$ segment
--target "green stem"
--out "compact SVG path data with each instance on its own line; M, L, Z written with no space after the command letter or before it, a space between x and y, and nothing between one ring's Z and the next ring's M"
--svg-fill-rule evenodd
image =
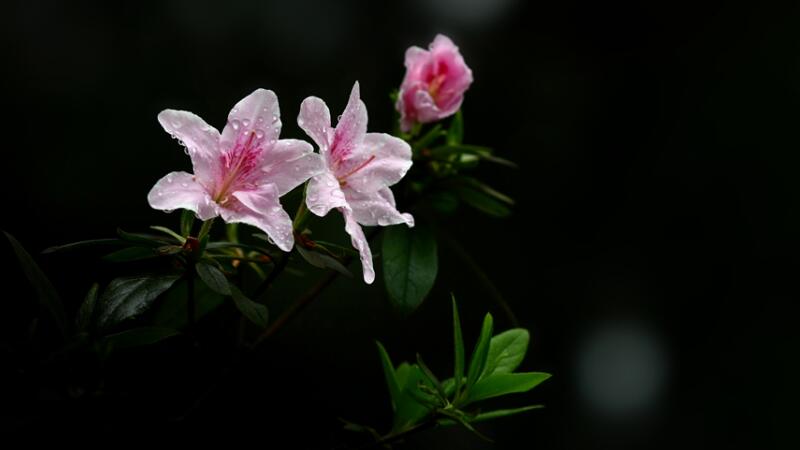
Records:
M311 217L308 210L306 206L305 197L305 192L303 198L298 208L297 212L293 221L293 228L296 233L301 233L307 223Z
M210 231L213 225L215 219L213 218L203 222L203 223L197 237L199 239L197 240L202 240Z
M193 332L194 328L195 320L195 312L194 279L194 268L193 266L186 272L187 276L187 327L190 332Z

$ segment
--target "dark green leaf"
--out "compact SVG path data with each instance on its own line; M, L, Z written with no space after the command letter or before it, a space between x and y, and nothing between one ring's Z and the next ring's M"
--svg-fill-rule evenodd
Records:
M57 246L50 247L42 251L43 254L47 254L56 252L76 249L85 247L100 246L119 246L124 244L125 242L120 239L112 238L105 239L85 240Z
M533 388L550 377L548 373L532 372L525 373L509 373L497 374L484 378L479 381L469 390L466 403L470 403L507 394L525 392Z
M432 209L441 214L448 215L454 213L457 209L459 204L459 200L457 196L450 192L444 191L435 191L425 196L424 200Z
M118 333L105 336L102 340L105 345L112 350L119 350L154 344L167 338L180 334L177 330L159 327L143 327L126 330Z
M109 327L127 319L132 318L146 310L158 296L171 287L180 277L179 275L164 275L160 276L144 276L119 278L112 280L105 290L101 298L101 311L98 324L102 327Z
M482 192L466 186L460 186L455 188L456 192L462 201L479 211L491 216L498 217L506 217L510 215L512 211L506 205L492 197Z
M389 390L392 408L396 412L400 397L400 389L393 364L383 345L379 341L375 341L377 346L388 390Z
M188 295L186 278L185 277L175 283L163 296L155 307L152 324L164 327L176 329L183 329L187 324L187 299ZM203 283L195 283L194 289L195 311L195 319L199 320L216 309L224 303L225 297L213 291Z
M413 228L409 228L404 225L399 225L386 228L383 238L382 256L384 277L387 290L394 307L402 314L408 314L419 306L432 287L436 278L438 266L436 241L430 229L422 224L418 224Z
M516 328L508 330L493 337L490 343L486 366L482 376L485 377L495 374L506 373L511 373L520 365L526 353L529 341L529 334L527 330L520 328Z
M196 271L200 279L212 290L223 295L232 295L232 294L227 277L216 267L210 264L203 262L196 263Z
M128 247L108 254L102 257L103 260L111 262L128 262L154 258L160 256L157 250L151 247Z
M182 210L180 221L180 225L181 235L185 238L191 235L192 230L194 222L196 216L194 212L189 210Z
M154 230L159 231L173 238L178 242L182 244L186 241L186 238L166 227L160 226L150 226L150 228Z
M98 283L94 283L89 290L79 308L76 318L76 330L79 332L84 332L88 330L91 325L97 301L99 287Z
M442 399L445 399L446 397L445 391L442 385L434 374L423 361L421 356L418 352L416 356L418 365L422 371L426 379L435 389L435 390Z
M452 296L453 333L454 339L454 392L459 393L462 382L463 382L465 361L465 352L459 314L456 302L454 296Z
M246 297L235 285L229 284L232 298L236 306L243 315L249 320L260 327L266 328L268 323L268 311L266 306L255 302Z
M313 266L320 268L333 270L349 277L352 277L352 273L340 262L331 256L311 250L306 249L299 245L295 246L298 252L304 260Z
M463 134L464 128L463 119L463 115L460 109L454 115L449 127L447 137L447 142L450 144L460 144L463 140Z
M263 248L261 247L245 244L223 241L216 241L210 242L206 245L206 250L212 250L228 248L239 248L245 250L255 251L262 254L272 257L272 255Z
M118 228L117 232L120 238L126 241L143 245L156 247L175 243L161 236L139 233L130 233Z
M487 313L484 319L481 332L472 355L468 371L465 392L469 392L476 383L483 371L486 364L491 336L493 328L493 319L491 315Z
M63 304L60 297L50 281L42 271L30 255L24 248L11 234L4 232L20 264L22 270L25 276L33 287L38 301L41 307L47 311L53 319L62 334L66 334L67 328L67 322L66 315Z

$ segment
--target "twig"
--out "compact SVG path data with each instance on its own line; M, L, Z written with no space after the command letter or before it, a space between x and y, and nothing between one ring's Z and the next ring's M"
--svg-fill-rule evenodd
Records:
M445 233L441 233L440 235L456 254L467 266L471 270L477 275L478 280L488 292L490 296L500 307L503 311L513 327L518 327L519 323L513 311L496 285L489 278L480 266L470 254L466 250L463 246L450 236Z
M283 252L273 268L262 283L258 287L253 294L253 298L256 299L260 298L266 291L267 289L277 277L281 274L288 264L289 258L291 252Z

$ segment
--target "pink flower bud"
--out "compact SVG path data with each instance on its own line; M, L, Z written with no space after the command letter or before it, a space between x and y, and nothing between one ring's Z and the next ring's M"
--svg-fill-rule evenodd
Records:
M427 123L443 119L452 115L460 108L464 93L473 81L472 72L465 62L458 49L448 37L438 34L427 50L414 46L407 49L405 56L406 72L395 107L401 113L401 129L407 133L415 123Z

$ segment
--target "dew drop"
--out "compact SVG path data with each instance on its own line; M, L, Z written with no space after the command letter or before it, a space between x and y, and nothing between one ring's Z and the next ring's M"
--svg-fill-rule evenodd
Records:
M250 120L248 119L243 119L242 124L244 127L248 127L250 124Z
M234 107L231 111L231 115L238 113L238 108Z
M166 181L168 181L166 182L170 184L174 181L173 180L172 176L167 176Z
M273 123L277 121L278 120L278 116L273 114L272 117L272 121Z
M188 154L190 153L188 147L184 147L183 150L183 151L186 155L190 155Z
M257 116L257 123L263 123L264 120L263 117L259 116L258 118Z
M256 136L258 139L262 139L264 136L264 132L260 129L258 129L256 130L255 131Z
M184 188L187 188L188 187L188 183L184 182L182 184L181 182L181 186Z
M231 126L232 126L234 130L238 130L240 128L241 124L239 121L235 119L231 121Z
M297 120L298 125L302 127L304 124L304 120L302 118L298 118L298 122Z
M157 196L161 197L162 195L163 197L163 192L161 191L157 191Z
M277 206L274 206L271 208L272 212L277 212L281 210L281 207Z

